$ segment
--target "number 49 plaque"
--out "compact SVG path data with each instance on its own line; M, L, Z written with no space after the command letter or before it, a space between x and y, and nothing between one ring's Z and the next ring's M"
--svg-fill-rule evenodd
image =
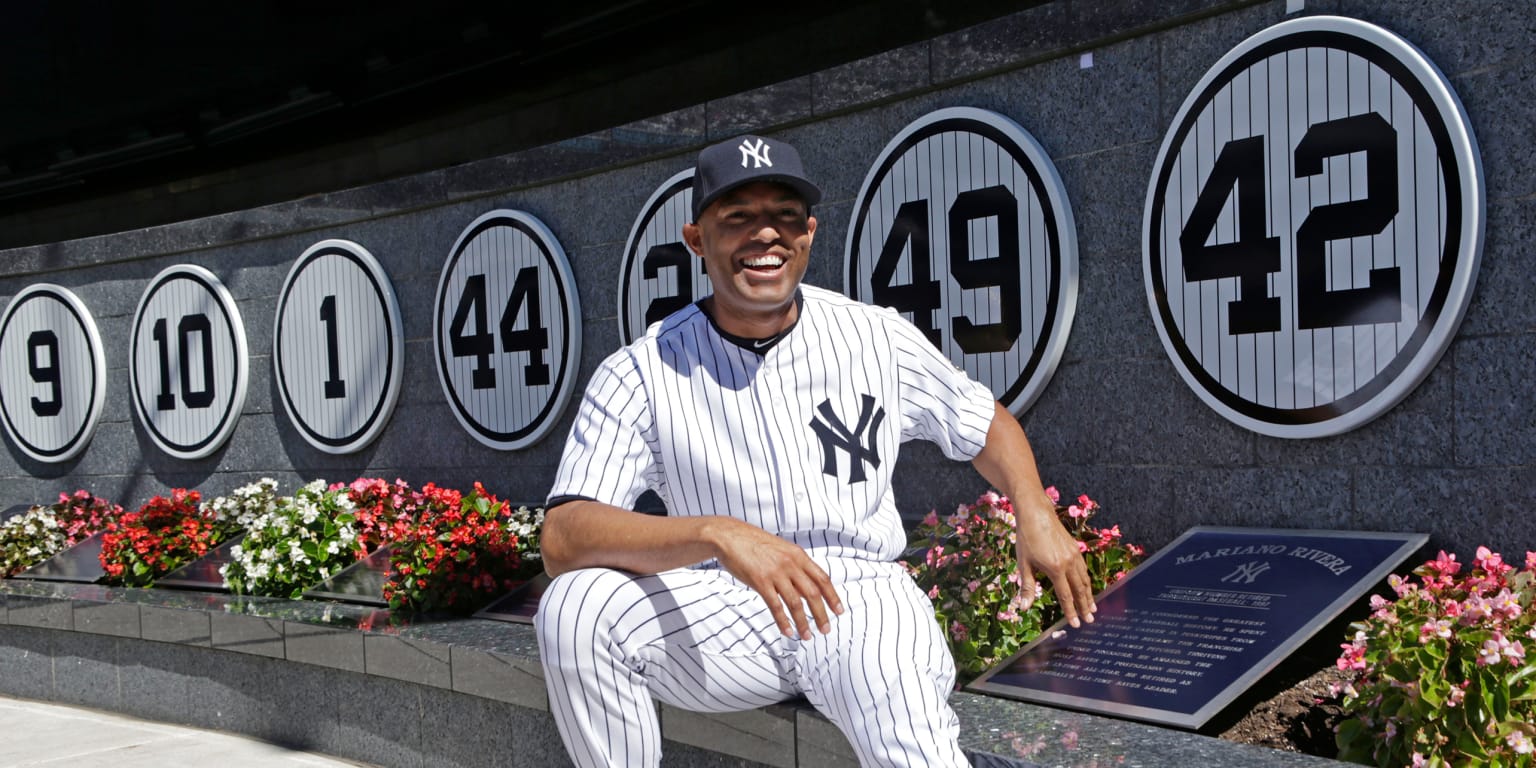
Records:
M1022 415L1044 390L1061 358L1075 311L1078 273L1075 225L1064 186L1043 147L1019 125L1001 114L975 108L955 107L933 111L910 124L889 142L863 181L849 229L845 286L849 297L894 308L909 318L953 363L984 384L1014 415Z

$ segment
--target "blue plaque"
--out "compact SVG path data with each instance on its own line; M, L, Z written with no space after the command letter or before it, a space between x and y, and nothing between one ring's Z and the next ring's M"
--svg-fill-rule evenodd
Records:
M1015 655L980 677L968 688L973 691L1196 730L1384 578L1428 540L1425 534L1204 527L1192 528L1098 597L1096 621L1073 630L1060 622Z

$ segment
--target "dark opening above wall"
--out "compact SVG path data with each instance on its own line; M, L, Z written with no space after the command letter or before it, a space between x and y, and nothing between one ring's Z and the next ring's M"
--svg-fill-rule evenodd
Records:
M0 217L26 226L0 226L0 249L92 235L254 206L499 154L624 123L813 72L1041 4L1043 0L974 0L960 4L927 0L782 1L769 4L722 3L705 0L560 0L543 3L479 3L448 0L429 4L346 0L332 3L27 3L9 9L0 36ZM561 99L634 75L723 51L737 52L728 71L700 71L697 82L674 82L613 104L605 114L554 119L527 134L459 148L455 157L424 154L416 168L360 162L348 177L310 180L317 188L274 188L269 184L165 204L123 204L156 197L148 191L320 150L363 155L382 137L428 136L454 121Z

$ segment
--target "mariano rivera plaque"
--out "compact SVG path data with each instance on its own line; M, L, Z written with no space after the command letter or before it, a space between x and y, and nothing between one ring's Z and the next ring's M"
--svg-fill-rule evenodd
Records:
M1148 191L1144 227L1144 274L1148 299L1162 342L1182 377L1207 405L1244 428L1275 437L1306 438L1337 434L1365 424L1398 403L1422 381L1448 347L1471 299L1483 242L1484 189L1477 147L1459 100L1437 68L1415 47L1390 32L1359 20L1321 16L1284 22L1258 33L1231 50L1208 71L1183 103L1162 145Z

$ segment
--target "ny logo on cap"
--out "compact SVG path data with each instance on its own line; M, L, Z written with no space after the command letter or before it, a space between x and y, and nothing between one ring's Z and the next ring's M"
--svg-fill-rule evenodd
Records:
M768 155L771 147L762 139L758 138L755 145L749 139L744 139L739 148L742 154L742 167L746 169L749 159L755 161L753 168L760 168L765 165L772 168L773 164Z

